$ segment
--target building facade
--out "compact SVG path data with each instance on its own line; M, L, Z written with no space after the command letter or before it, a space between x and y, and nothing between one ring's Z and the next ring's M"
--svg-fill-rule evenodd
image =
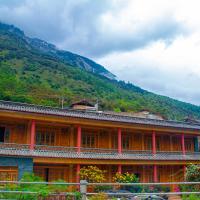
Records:
M68 182L78 182L80 168L89 165L95 165L102 169L106 170L107 183L113 181L113 177L116 172L122 173L127 172L136 174L140 179L141 182L172 182L183 181L186 168L189 163L200 163L200 157L198 139L200 135L200 125L191 123L152 119L118 115L101 112L69 109L62 109L10 102L0 101L0 180L15 180L20 179L25 172L33 172L45 181L53 181L58 179L62 179Z

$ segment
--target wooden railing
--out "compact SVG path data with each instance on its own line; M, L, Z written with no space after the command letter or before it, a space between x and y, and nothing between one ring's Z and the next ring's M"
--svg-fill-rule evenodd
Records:
M129 150L125 150L120 154L118 153L116 149L89 148L81 148L81 152L79 153L77 152L77 148L75 147L56 146L40 145L36 145L34 149L35 150L30 150L30 145L28 144L3 143L0 143L0 155L15 155L31 157L51 157L70 158L74 158L97 159L110 159L141 160L192 160L200 160L200 152L188 152L184 155L180 152L159 151L154 154L150 151Z

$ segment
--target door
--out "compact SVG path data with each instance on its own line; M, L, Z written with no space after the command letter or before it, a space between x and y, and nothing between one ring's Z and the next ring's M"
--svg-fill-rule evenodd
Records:
M0 127L0 143L6 142L4 141L5 135L5 127Z

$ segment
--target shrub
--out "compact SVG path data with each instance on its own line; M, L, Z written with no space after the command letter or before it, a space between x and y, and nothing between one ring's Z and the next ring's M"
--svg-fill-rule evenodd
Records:
M200 165L196 165L190 164L192 165L187 166L186 175L186 179L187 181L198 182L200 181Z
M187 166L186 175L186 181L191 182L200 182L200 165L196 165L190 164L192 165ZM180 187L181 191L192 192L199 192L200 188L200 186L196 184L197 185L181 185ZM183 199L186 200L193 200L200 199L200 195L191 194L189 195L183 195Z
M115 182L122 183L139 183L139 179L135 174L131 174L127 172L127 173L122 174L118 173L116 173L116 174L113 179L114 179ZM128 185L126 186L121 186L122 189L128 190L128 191L137 193L142 191L142 186L138 185L139 186L135 185Z
M22 200L37 200L39 197L44 198L48 196L49 194L49 189L47 185L43 184L22 184L24 183L16 185L12 184L10 184L5 186L5 190L10 191L17 191L30 192L34 192L34 194L17 194L13 193L3 194L3 197L6 199L10 199L10 198ZM29 173L25 173L20 181L23 182L43 182L43 180L41 178Z
M113 187L109 185L98 185L100 186L96 186L94 191L97 192L104 192L110 190L112 190Z
M108 199L108 195L104 193L99 193L95 195L94 195L89 198L89 200L107 200Z
M66 185L62 184L58 184L54 185L49 185L49 190L52 192L57 193L66 192L66 191L68 187ZM57 183L64 183L65 181L60 179L53 182Z
M92 183L93 182L100 183L104 181L105 181L105 175L106 171L104 170L102 170L95 166L87 166L89 167L84 167L80 169L80 178L83 180L85 180Z

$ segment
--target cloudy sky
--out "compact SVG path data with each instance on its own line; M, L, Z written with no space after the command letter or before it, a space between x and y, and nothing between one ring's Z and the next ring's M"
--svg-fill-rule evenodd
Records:
M165 95L188 102L200 105L200 10L200 0L175 0L171 1L167 0L0 0L0 21L16 25L23 30L28 36L40 38L57 45L59 48L71 51L88 57L103 65L121 79L131 82L143 88L159 94Z

